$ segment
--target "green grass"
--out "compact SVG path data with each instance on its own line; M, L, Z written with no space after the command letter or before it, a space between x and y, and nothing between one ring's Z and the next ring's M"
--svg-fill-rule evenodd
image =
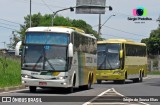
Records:
M1 62L0 63L0 88L6 87L10 87L20 85L21 83L21 72L20 65L20 61L9 58L4 59L4 57L0 57Z
M150 75L160 75L160 71L152 71L147 73Z

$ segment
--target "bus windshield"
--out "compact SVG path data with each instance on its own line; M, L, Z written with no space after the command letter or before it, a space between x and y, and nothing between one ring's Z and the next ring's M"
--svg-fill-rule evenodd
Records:
M120 44L106 43L108 44L98 44L97 49L97 56L98 54L97 59L97 69L100 70L112 70L120 68L119 51L120 53Z
M69 39L69 35L60 33L58 37L58 33L54 34L54 33L35 33L30 33L26 35L26 39L24 47L23 59L22 66L23 69L34 70L39 70L56 71L63 71L67 70L67 46Z
M26 35L25 43L28 44L52 44L63 45L67 45L69 40L69 35L65 33L59 33L45 32L27 32Z

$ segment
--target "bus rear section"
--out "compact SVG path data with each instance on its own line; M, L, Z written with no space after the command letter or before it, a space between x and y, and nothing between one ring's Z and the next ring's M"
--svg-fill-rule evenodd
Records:
M103 80L107 81L110 80L115 82L116 83L120 83L124 84L126 79L134 80L132 81L135 82L142 82L143 78L143 77L147 76L147 62L146 49L146 45L142 43L137 43L133 41L122 39L109 39L111 40L102 41L98 41L97 44L97 68L96 75L97 83L100 84Z

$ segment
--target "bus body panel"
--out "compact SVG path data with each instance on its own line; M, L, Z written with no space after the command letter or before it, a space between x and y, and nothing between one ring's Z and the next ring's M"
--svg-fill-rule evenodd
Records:
M78 87L80 86L87 85L89 80L90 76L93 76L93 82L95 82L96 64L96 53L92 54L94 53L79 51L78 51L75 46L75 41L79 40L79 38L73 36L80 36L79 37L83 36L84 39L96 41L96 39L94 36L87 34L83 33L83 32L76 29L65 27L32 27L34 28L30 28L25 32L29 32L48 33L57 33L55 34L62 33L66 33L70 36L69 37L70 42L72 42L74 47L72 48L74 49L73 56L72 58L67 57L68 61L70 58L71 63L69 64L68 62L67 66L68 70L66 71L57 71L51 70L53 71L41 70L29 70L22 68L21 75L22 73L22 83L26 86L46 87L62 87L66 88L69 87L73 87L74 81L75 78L75 83L74 87ZM34 66L31 68L37 67L41 65L40 63L33 65L29 64L26 66ZM31 34L28 41L32 41L32 45L34 41L31 38ZM47 50L51 48L50 47L46 46L44 46L46 51ZM38 40L35 45L35 46L39 44ZM94 47L94 50L96 50L96 47ZM77 34L75 35L74 33L78 33L78 35ZM24 56L25 52L23 52L23 54ZM80 41L79 44L82 44ZM22 57L22 62L23 60L23 56ZM81 49L79 46L77 47ZM38 33L37 36L35 37L38 37ZM56 44L59 43L58 41ZM39 59L41 60L40 56ZM48 36L51 37L51 36L52 35ZM58 37L57 37L55 38L60 38ZM51 42L49 43L48 41L49 45ZM39 61L40 60L36 61L39 62ZM61 38L63 41L62 37ZM24 65L23 63L22 66Z
M129 55L129 56L125 53L127 53L126 48L127 50L126 46L129 45L138 46L138 48L144 47L142 48L146 47L146 45L142 43L136 43L132 41L123 39L109 39L111 40L99 41L97 43L98 45L107 44L120 44L121 46L121 49L124 51L123 56L124 56L123 61L121 61L121 67L122 65L122 62L125 62L123 64L124 65L123 69L121 69L122 67L121 68L117 69L109 70L111 69L105 70L101 70L97 68L96 73L96 79L99 80L119 80L132 79L130 80L137 78L141 77L140 76L140 73L143 73L143 77L146 77L147 75L147 58L146 54L139 54L142 56L138 56L134 55L134 56ZM143 52L146 53L146 49L144 49ZM124 46L123 48L122 46L123 44ZM132 50L132 46L130 49Z
M115 72L119 72L120 70L106 70L108 71L104 70L97 70L96 73L96 79L101 80L121 80L125 79L124 72L121 71L121 73L117 74L119 73L116 74Z

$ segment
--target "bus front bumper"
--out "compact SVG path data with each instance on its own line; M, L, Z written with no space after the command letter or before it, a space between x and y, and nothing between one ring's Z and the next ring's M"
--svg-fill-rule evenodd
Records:
M104 74L106 75L100 74L96 74L96 79L99 80L124 80L125 79L124 75L114 74Z
M64 88L71 87L71 84L70 86L66 79L56 80L49 80L37 79L23 78L22 79L22 84L26 86L30 86L45 87L63 87Z

